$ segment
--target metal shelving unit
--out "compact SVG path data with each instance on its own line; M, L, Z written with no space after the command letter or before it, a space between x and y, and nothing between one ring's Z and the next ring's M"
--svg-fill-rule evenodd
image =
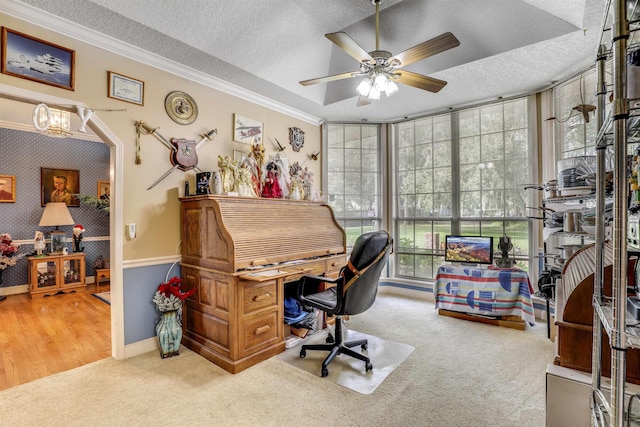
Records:
M638 122L635 112L630 112L626 95L627 73L626 57L633 43L628 17L635 17L638 10L638 0L607 0L605 8L600 44L597 54L598 83L597 92L598 99L597 116L599 129L597 143L596 218L603 218L604 202L605 151L609 145L613 147L614 180L612 297L605 297L603 293L604 257L604 221L599 219L596 229L596 266L593 301L594 317L592 358L592 424L598 426L612 425L622 427L626 421L630 423L633 417L625 413L626 351L630 348L640 348L640 329L635 324L627 328L626 290L627 268L627 242L626 238L628 201L627 162L628 135L635 137L638 133L627 126ZM608 333L611 352L611 382L610 395L606 396L601 384L602 370L601 357L602 329ZM606 104L609 93L605 80L606 60L612 57L612 106L609 116L605 117Z

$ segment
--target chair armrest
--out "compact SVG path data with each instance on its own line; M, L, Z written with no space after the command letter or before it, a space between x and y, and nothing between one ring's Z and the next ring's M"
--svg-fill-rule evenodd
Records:
M304 291L305 285L310 284L326 283L337 284L341 277L332 278L323 276L315 275L306 275L301 278L300 286L298 286L298 299L301 300L306 294ZM312 293L314 293L318 290L314 289Z
M302 277L303 281L306 281L307 279L312 280L316 282L323 282L336 284L341 278L340 277L332 278L324 276L312 275L306 275Z

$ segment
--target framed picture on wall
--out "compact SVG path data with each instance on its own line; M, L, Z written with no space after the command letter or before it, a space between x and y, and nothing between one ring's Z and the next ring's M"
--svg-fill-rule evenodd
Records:
M262 141L264 127L263 123L243 116L238 114L234 114L234 141L247 144L251 144L256 137L258 141Z
M107 200L107 202L110 198L110 182L108 181L98 181L97 197L98 197L102 200Z
M16 180L15 176L9 175L0 175L0 203L16 203Z
M41 202L43 207L50 202L63 202L70 206L79 206L79 201L73 194L79 194L79 170L67 169L44 168L41 168Z
M248 154L248 152L236 150L233 150L233 160L238 162L238 163L242 161L244 157Z
M144 82L127 76L110 71L108 71L108 97L139 105L144 105Z
M75 51L7 28L2 27L2 56L1 73L10 75L74 91L74 79Z

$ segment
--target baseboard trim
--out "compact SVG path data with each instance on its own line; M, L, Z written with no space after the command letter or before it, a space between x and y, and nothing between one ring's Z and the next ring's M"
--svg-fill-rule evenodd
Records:
M150 338L136 342L131 344L125 345L124 353L124 359L133 357L152 351L159 351L158 348L157 339L155 336Z
M24 285L22 285L12 286L0 288L0 296L4 296L28 293L29 289L28 283Z

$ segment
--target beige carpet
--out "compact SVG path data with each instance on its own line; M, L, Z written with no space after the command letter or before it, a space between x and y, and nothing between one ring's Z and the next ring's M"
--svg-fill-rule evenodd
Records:
M370 310L350 319L350 328L377 337L414 346L416 350L386 378L373 393L366 395L353 391L273 357L240 373L232 375L183 347L180 356L164 359L155 351L122 361L107 359L0 392L0 425L7 426L148 426L171 425L211 426L396 426L457 427L461 426L500 427L541 427L545 425L545 366L553 361L553 345L546 337L546 325L542 323L523 331L486 325L437 315L432 302L414 300L392 295L380 295Z
M368 339L368 347L366 351L362 351L360 347L354 347L353 350L360 352L371 359L373 370L365 373L365 362L345 355L339 355L328 365L329 375L324 379L363 394L370 394L378 387L391 372L395 369L414 351L414 347L407 345L385 340L374 336L350 330L346 332L346 341L364 339ZM278 355L279 359L308 372L320 376L322 362L327 356L329 352L308 350L305 358L300 358L300 349L303 344L326 344L327 330L319 333Z

